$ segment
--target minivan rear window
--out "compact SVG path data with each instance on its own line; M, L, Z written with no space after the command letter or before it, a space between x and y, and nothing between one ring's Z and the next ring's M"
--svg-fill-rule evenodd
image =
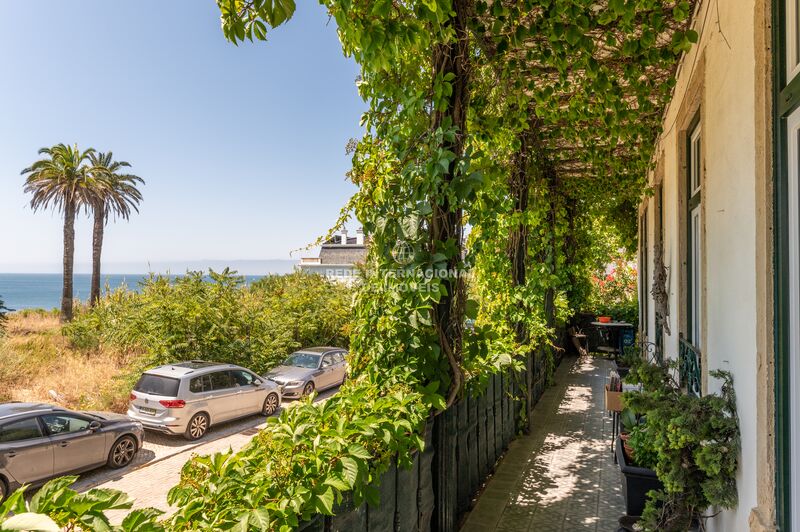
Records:
M154 395L173 397L177 396L180 382L178 379L145 373L141 377L135 386L133 391Z

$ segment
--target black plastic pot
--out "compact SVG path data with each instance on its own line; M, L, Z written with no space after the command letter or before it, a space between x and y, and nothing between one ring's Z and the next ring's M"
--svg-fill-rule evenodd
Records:
M663 488L663 485L656 475L655 471L645 468L635 466L629 464L623 450L621 438L616 441L615 451L618 463L620 467L622 484L622 489L626 507L626 514L630 516L640 516L644 509L647 499L647 493L652 490L659 490Z
M616 370L620 377L624 379L628 374L630 371L630 367L623 367L617 366Z

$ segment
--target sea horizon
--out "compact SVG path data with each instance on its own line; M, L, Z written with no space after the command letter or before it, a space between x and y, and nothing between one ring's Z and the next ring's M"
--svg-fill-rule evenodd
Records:
M42 309L49 310L60 307L63 279L63 273L43 273L9 272L0 274L0 297L5 307L12 311L31 309ZM138 291L140 283L152 275L159 275L172 278L182 277L189 271L207 271L187 269L182 273L161 272L143 273L110 273L101 275L101 289L104 294L107 289L112 291L122 286L134 291ZM87 301L90 295L91 273L74 273L73 278L73 295L76 300ZM241 275L248 284L268 275L289 273L291 270L271 271L260 274Z

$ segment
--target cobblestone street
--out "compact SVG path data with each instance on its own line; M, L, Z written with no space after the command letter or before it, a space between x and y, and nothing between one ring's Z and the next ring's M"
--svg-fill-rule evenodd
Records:
M533 413L534 429L531 434L514 440L462 528L462 532L511 531L547 532L552 531L573 531L612 532L617 529L617 520L624 512L618 465L614 464L610 446L612 423L603 410L605 376L614 363L603 359L586 357L579 360L565 359L556 371L555 384L545 392Z

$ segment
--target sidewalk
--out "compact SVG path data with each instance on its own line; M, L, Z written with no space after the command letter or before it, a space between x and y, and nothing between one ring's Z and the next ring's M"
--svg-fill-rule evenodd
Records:
M162 510L168 515L175 510L167 504L166 497L168 492L180 479L180 471L193 454L203 455L226 451L230 449L237 450L247 444L264 424L245 430L245 431L209 442L165 459L157 463L136 470L122 477L118 477L97 487L121 490L134 499L134 508L152 507ZM120 523L130 510L124 511L109 511L107 514L112 523Z
M550 532L571 531L614 532L617 528L617 520L624 512L618 465L614 464L610 446L611 422L603 411L603 392L606 376L613 363L603 359L586 357L579 359L565 359L556 372L555 385L546 391L533 412L534 429L530 435L521 437L511 443L509 450L465 521L461 532L511 531Z

